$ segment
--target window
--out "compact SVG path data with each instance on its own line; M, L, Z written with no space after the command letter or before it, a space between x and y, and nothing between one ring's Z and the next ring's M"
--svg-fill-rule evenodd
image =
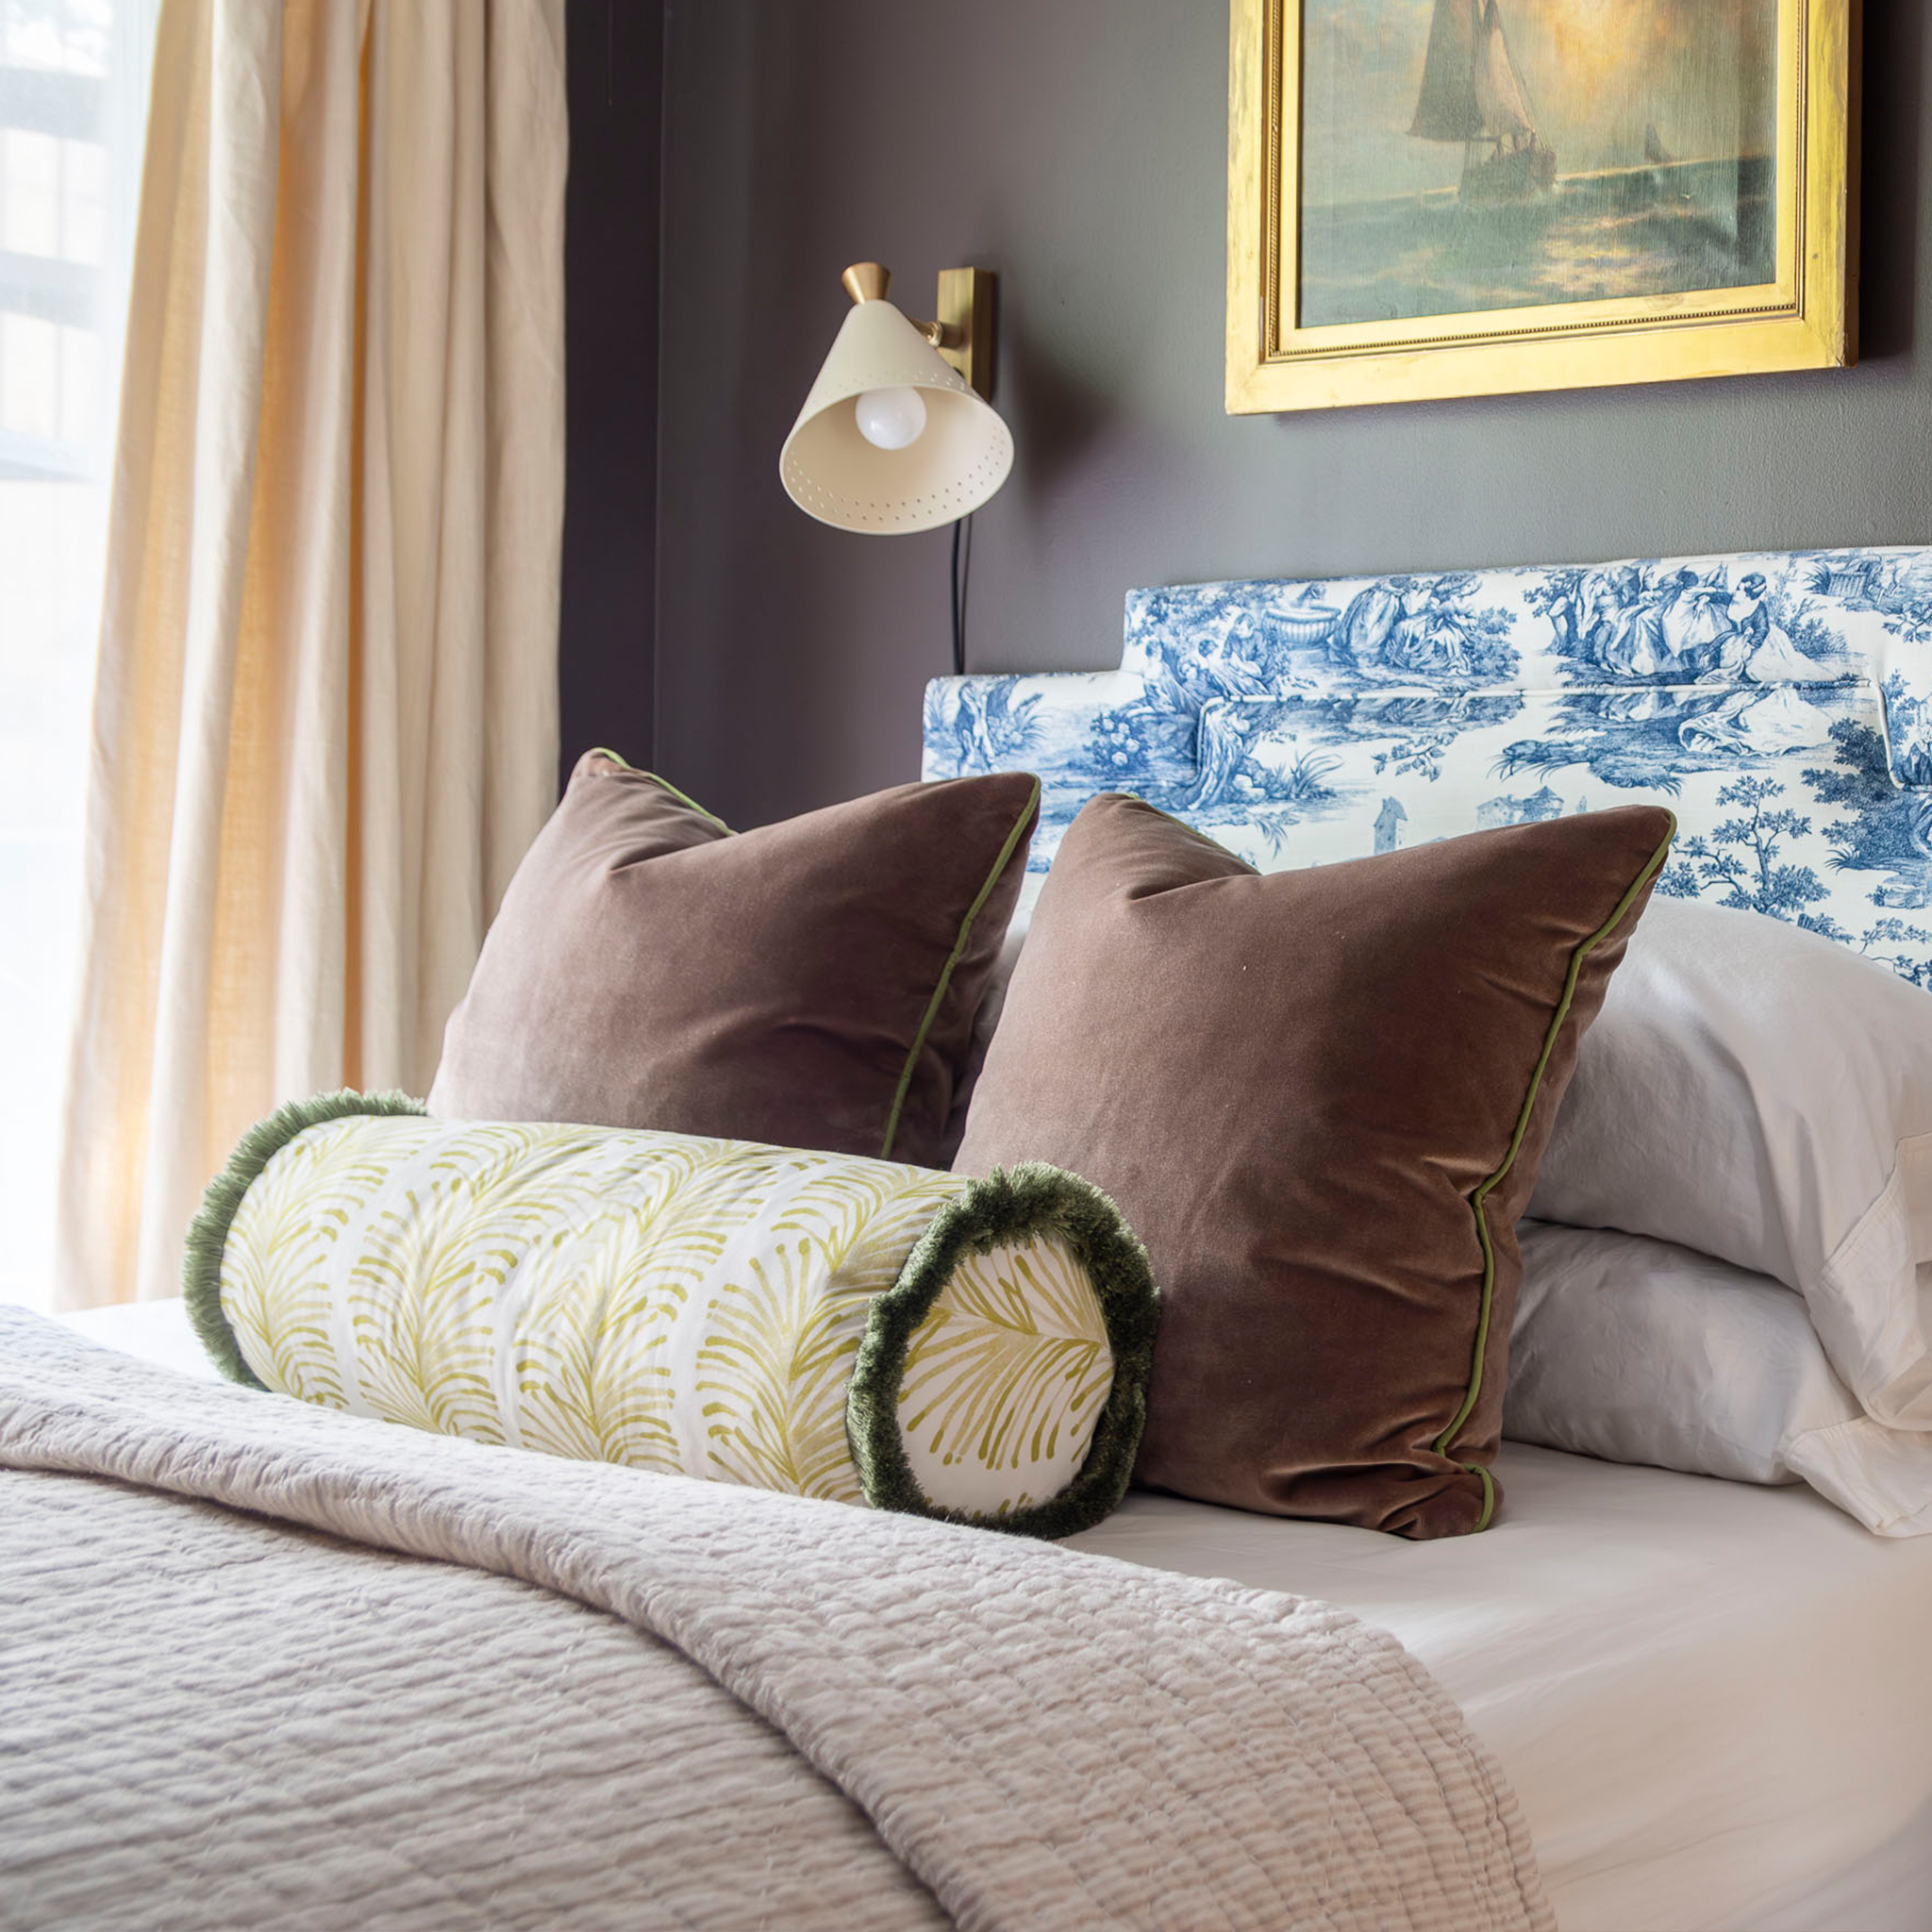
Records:
M0 0L0 1301L51 1302L57 1109L64 1077L78 937L81 839L92 676L100 607L107 470L119 376L157 0Z

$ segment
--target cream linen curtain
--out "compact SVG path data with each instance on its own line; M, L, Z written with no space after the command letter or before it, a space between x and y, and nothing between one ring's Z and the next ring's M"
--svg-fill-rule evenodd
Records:
M566 142L562 0L163 0L136 254L91 768L83 980L64 1126L58 1299L69 1307L176 1292L184 1226L240 1131L285 1099L345 1085L427 1091L442 1032L508 876L554 802L558 742L556 646L562 495L562 231Z

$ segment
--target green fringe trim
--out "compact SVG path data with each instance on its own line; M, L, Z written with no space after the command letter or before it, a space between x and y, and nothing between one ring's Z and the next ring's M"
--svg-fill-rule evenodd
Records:
M189 1316L196 1334L218 1369L231 1380L259 1389L267 1387L249 1366L221 1304L221 1272L227 1233L246 1193L273 1157L308 1127L352 1116L422 1116L427 1112L423 1103L397 1091L365 1095L345 1090L286 1105L247 1130L224 1169L209 1184L187 1234L182 1283Z
M880 1508L1044 1539L1063 1538L1096 1524L1119 1505L1126 1490L1142 1432L1159 1298L1145 1254L1113 1201L1082 1178L1043 1163L1028 1163L976 1179L939 1213L908 1257L893 1289L874 1303L847 1392L847 1437L868 1502ZM1030 1244L1041 1237L1058 1237L1086 1267L1096 1291L1114 1360L1113 1383L1097 1421L1087 1458L1070 1485L1040 1506L1003 1516L977 1516L940 1507L924 1493L906 1453L897 1420L897 1400L911 1340L967 1253L984 1254L1000 1243Z

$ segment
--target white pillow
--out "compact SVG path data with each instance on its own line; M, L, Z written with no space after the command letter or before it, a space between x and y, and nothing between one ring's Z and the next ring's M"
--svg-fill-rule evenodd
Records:
M1898 1537L1932 1533L1932 1434L1887 1429L1865 1415L1826 1361L1801 1298L1781 1283L1675 1245L1638 1236L1525 1223L1520 1228L1524 1275L1513 1335L1504 1420L1506 1437L1599 1457L1757 1483L1805 1482L1879 1535Z
M1763 916L1658 896L1652 901L1581 1051L1528 1210L1540 1220L1654 1234L1773 1276L1800 1291L1831 1363L1871 1416L1896 1428L1932 1429L1932 1272L1919 1267L1932 1257L1932 997L1846 946Z

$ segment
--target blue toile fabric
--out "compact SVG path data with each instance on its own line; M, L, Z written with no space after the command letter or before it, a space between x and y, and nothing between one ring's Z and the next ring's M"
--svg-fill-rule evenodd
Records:
M1119 672L944 678L927 688L924 773L929 780L1011 768L1039 773L1044 792L1030 866L1043 874L1067 823L1096 791L1130 791L1209 834L1264 871L1327 862L1481 829L1647 799L1671 805L1682 828L1660 891L1771 914L1846 942L1918 984L1932 987L1932 549L1864 549L1307 582L1254 581L1130 591Z

